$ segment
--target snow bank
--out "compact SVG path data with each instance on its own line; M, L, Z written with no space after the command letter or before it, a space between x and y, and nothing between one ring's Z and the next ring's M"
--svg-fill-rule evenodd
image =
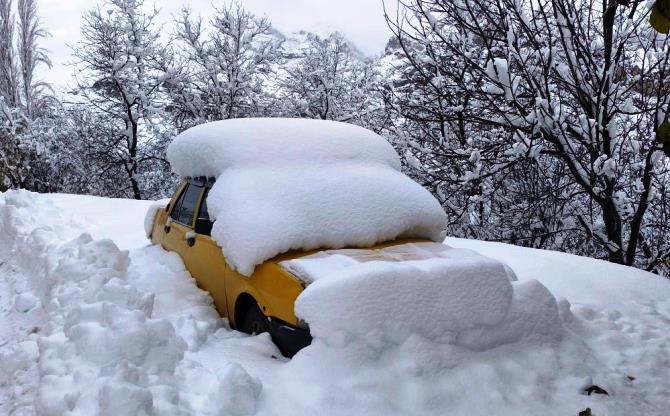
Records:
M252 337L230 329L217 316L206 293L197 288L176 253L169 253L156 246L146 246L142 224L145 210L136 201L76 196L22 194L9 192L10 204L0 201L0 414L35 414L35 392L53 395L51 404L65 404L67 415L119 414L202 415L399 415L531 415L556 416L575 415L589 407L595 415L622 416L635 415L666 416L670 395L670 281L636 269L567 254L470 240L448 239L449 246L466 247L509 264L520 280L512 283L510 304L499 324L473 327L439 342L414 333L402 341L383 327L364 335L339 329L299 352L292 360L283 359L267 334ZM124 330L153 331L165 341L161 321L171 323L176 340L185 350L172 375L159 370L173 359L154 361L152 350L171 354L170 344L150 343L136 354L137 342ZM367 250L342 250L346 256L330 254L336 269L345 258L358 263L383 260L394 265L431 256L433 251L404 250L366 256ZM83 231L124 242L141 241L143 245L126 256L112 244L86 239L69 241ZM42 306L40 291L21 287L22 280L47 280L55 301ZM328 268L323 257L302 270L312 276ZM608 396L584 394L583 388L592 382L610 392ZM28 313L16 310L16 295L36 303ZM557 300L562 338L556 341L555 302L551 294L570 298ZM82 230L77 219L104 212L105 222L85 222ZM335 275L314 279L310 287L335 282ZM44 201L68 200L67 213ZM95 346L108 359L105 364L90 355ZM127 350L114 340L108 348L105 343L119 336L129 341ZM72 273L74 282L67 284L66 272L86 268L86 273ZM448 249L460 259L469 256L471 251ZM341 320L340 314L357 316L341 309L333 320ZM94 291L106 278L101 297ZM41 377L37 362L50 371ZM151 315L143 319L145 308L151 306ZM39 318L36 322L19 319L28 316ZM153 304L143 301L153 294ZM403 301L400 292L392 300ZM452 301L447 294L440 302ZM113 359L110 351L124 359ZM53 270L61 260L64 267ZM138 291L131 296L129 286Z
M64 213L78 213L73 215L68 215L60 225L68 225L62 229L68 234L65 239L75 238L83 230L87 230L94 239L113 239L115 244L121 249L128 250L145 246L147 242L146 238L140 233L133 232L134 230L142 231L145 214L154 201L140 200L131 200L69 194L42 194L40 198L50 202L52 207L60 212L60 217Z
M499 324L494 327L481 326L461 332L458 336L457 344L464 346L471 350L481 351L516 342L520 340L561 340L563 329L562 320L556 299L542 284L535 280L513 284L513 297L505 317Z
M419 238L441 241L444 237L445 214L440 205L429 192L400 172L399 158L390 144L377 134L357 126L331 121L292 119L244 119L228 120L201 125L188 130L176 137L168 150L168 158L175 172L183 176L216 176L217 180L209 194L208 205L209 215L214 221L212 236L221 246L231 267L248 276L258 264L281 253L291 250L308 250L322 247L337 248L348 246L362 247L397 238Z
M258 405L258 401L263 389L263 385L259 379L250 375L242 366L233 362L220 362L213 371L192 360L178 369L178 376L184 379L185 385L189 386L189 391L198 392L196 399L186 403L184 407L188 414L210 416L230 415L234 416L255 415Z
M131 263L128 273L130 283L138 289L155 295L153 306L152 316L160 316L170 321L178 335L187 343L189 352L195 350L201 346L211 334L222 327L224 321L214 309L212 300L208 293L198 288L177 253L166 251L159 246L153 245L131 253Z
M520 280L538 279L555 295L569 299L573 303L591 304L599 307L608 306L619 306L633 299L644 299L652 301L663 301L670 298L670 279L664 279L643 270L596 259L556 251L535 249L500 243L449 237L444 242L455 247L461 247L473 250L504 262L513 268Z
M176 392L171 375L183 356L186 344L176 336L169 321L150 319L154 296L141 292L127 284L128 252L119 250L111 240L93 240L87 233L63 244L58 225L51 225L51 221L62 216L54 206L28 192L8 192L0 206L2 218L0 229L13 236L13 247L6 247L29 278L29 287L48 319L37 340L39 383L34 404L37 415L84 414L135 414L169 404L169 395L156 393L168 390ZM45 211L55 215L50 221L41 217Z
M298 165L307 161L319 164L341 161L371 162L386 165L399 171L400 163L398 155L385 139L371 131L351 124L327 120L272 118L249 118L224 120L199 125L185 131L177 136L167 150L167 158L174 172L181 176L199 176L218 177L227 169L234 167L262 166L267 164Z
M377 348L385 348L389 345L398 345L414 335L436 342L464 346L471 350L484 350L534 337L559 341L563 331L555 298L537 281L513 285L508 271L502 263L465 249L454 249L438 243L411 243L375 250L330 250L301 258L282 262L283 267L311 283L296 301L296 314L308 322L313 336L331 343L340 343L342 339L363 338Z
M29 192L8 192L0 202L0 235L11 235L11 240L5 239L1 259L10 258L27 278L28 290L20 297L34 299L31 309L39 309L45 318L41 326L31 331L25 346L6 352L0 349L0 384L28 372L36 360L35 385L31 409L38 415L113 415L186 414L180 409L196 407L203 399L179 370L184 364L183 357L188 348L195 348L222 325L208 295L197 288L180 261L166 261L166 282L173 276L181 283L173 288L189 303L189 315L171 319L152 317L156 303L154 294L142 291L138 282L129 282L129 253L120 249L110 240L95 240L87 233L64 243L60 236L71 234L42 215L47 212L55 219L63 219L62 213L45 199ZM219 395L212 406L233 415L249 414L254 410L262 386L241 368L232 368L218 375L211 386ZM154 271L164 263L154 261ZM217 414L203 411L198 414Z

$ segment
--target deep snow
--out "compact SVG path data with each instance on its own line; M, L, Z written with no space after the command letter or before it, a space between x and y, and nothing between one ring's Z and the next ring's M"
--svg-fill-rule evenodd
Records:
M181 176L202 176L219 177L226 169L281 164L288 166L302 165L307 161L320 165L333 162L360 162L380 164L400 171L400 160L394 149L384 138L369 130L352 124L328 120L277 118L247 118L223 120L202 124L189 129L176 136L167 151L167 157L174 172Z
M386 166L341 163L321 166L304 165L292 166L271 166L248 169L230 169L219 177L209 193L207 201L211 218L215 218L211 235L222 247L230 266L245 275L250 275L256 265L281 253L294 249L308 250L323 247L369 246L398 237L423 238L440 241L444 238L445 213L431 194L404 174Z
M250 275L258 264L281 253L295 249L363 247L400 237L443 241L446 216L438 201L425 189L400 171L400 160L393 147L381 136L364 128L341 122L320 120L271 118L267 119L232 119L203 124L189 129L175 137L168 149L167 156L175 173L185 177L213 176L217 179L207 198L208 213L213 222L212 237L222 247L229 265L244 275Z
M374 349L383 350L403 343L415 334L428 341L480 351L523 340L547 341L560 340L564 335L556 299L536 280L520 283L512 283L517 277L500 262L466 249L456 249L440 243L416 242L376 250L350 249L321 251L305 257L281 262L282 266L307 282L311 282L296 301L295 309L298 316L308 322L313 336L330 344L341 344L342 337L361 339Z
M506 320L489 328L458 332L458 343L440 342L415 334L388 341L377 332L359 336L347 332L345 326L320 339L288 361L282 358L266 334L253 337L231 330L217 317L208 295L195 286L177 255L147 244L143 227L144 213L150 203L64 195L39 196L23 192L0 195L0 414L208 414L267 414L271 415L356 414L571 415L591 406L594 415L666 415L670 396L670 282L638 270L571 255L468 240L446 239L449 246L469 248L508 264L520 279L512 283L514 300ZM529 329L536 335L560 326L563 337L503 339L509 335ZM581 389L592 382L608 390L609 396L581 394ZM551 320L532 323L540 316ZM556 307L556 314L542 312Z

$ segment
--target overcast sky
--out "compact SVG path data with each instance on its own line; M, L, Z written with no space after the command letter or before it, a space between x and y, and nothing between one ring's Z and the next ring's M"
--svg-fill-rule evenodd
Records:
M381 53L390 34L383 17L382 0L241 0L242 5L254 14L267 16L275 27L284 33L303 29L321 34L326 34L336 30L342 32L364 53L371 55ZM39 0L39 13L44 25L53 36L41 42L48 51L54 64L54 69L42 71L42 78L62 88L70 81L74 69L66 64L72 61L69 45L75 44L79 39L83 12L99 4L104 6L104 0ZM206 17L213 9L213 5L217 6L223 4L225 0L157 0L153 3L160 11L160 22L168 22L171 16L179 12L182 4L189 4L194 11ZM146 4L152 4L150 0L146 0Z

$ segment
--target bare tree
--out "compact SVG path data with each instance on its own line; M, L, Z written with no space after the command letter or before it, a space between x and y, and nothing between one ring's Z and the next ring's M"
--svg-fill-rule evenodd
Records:
M653 32L647 23L648 11L636 2L626 3L614 0L591 0L575 2L570 0L464 0L457 2L438 0L400 0L397 15L386 17L398 43L400 80L394 85L394 104L404 119L419 127L422 134L406 140L409 157L417 159L417 174L440 195L452 217L466 218L469 226L481 226L482 217L488 215L490 231L509 215L508 208L523 208L518 214L532 218L539 228L518 230L533 239L551 235L546 244L550 248L562 248L660 272L670 252L668 233L661 234L649 208L651 199L667 199L668 160L664 160L656 133L666 116L670 95L668 80L668 39ZM502 239L510 240L515 230L507 229ZM552 188L543 190L535 185L550 183ZM452 203L460 195L465 203ZM525 181L524 174L530 171L532 177ZM539 207L531 201L544 201Z
M180 129L202 122L255 115L263 112L264 82L273 70L273 66L279 59L280 40L276 35L267 19L259 18L244 10L239 3L229 3L214 13L209 22L211 27L206 34L202 17L193 17L189 9L185 7L176 22L175 39L180 47L179 54L182 59L178 70L174 71L173 81L170 85L171 108Z
M301 32L301 47L296 51L287 52L288 57L279 70L278 113L294 117L327 119L351 122L379 131L383 127L385 119L384 101L379 88L381 74L377 69L377 62L364 56L340 33L334 33L324 38L310 33Z
M154 22L157 11L148 14L143 12L143 0L111 0L104 12L97 8L86 13L82 30L82 42L73 49L81 74L78 80L77 92L98 113L99 119L106 128L97 149L105 154L104 160L110 165L104 172L114 169L123 169L129 186L121 187L122 192L127 192L136 199L141 199L144 195L141 185L143 172L141 166L164 157L155 151L161 148L149 133L161 110L160 99L160 87L165 81L169 58L163 45L158 42L159 34Z

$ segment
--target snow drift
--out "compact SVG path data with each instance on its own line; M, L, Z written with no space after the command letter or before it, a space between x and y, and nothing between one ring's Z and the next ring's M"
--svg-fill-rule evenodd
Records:
M331 121L292 119L238 119L204 124L188 130L176 137L168 149L168 158L175 172L183 176L213 176L217 178L208 198L208 211L214 221L212 236L221 246L231 267L248 276L258 264L281 253L291 250L308 250L322 247L335 248L350 246L363 247L398 238L418 238L440 241L444 238L445 214L440 205L429 192L400 172L399 158L390 144L379 135L357 126Z
M182 415L185 409L193 409L192 414L219 414L222 408L232 415L253 413L262 385L241 368L235 367L216 375L191 364L189 376L197 370L201 377L210 377L210 388L228 395L226 400L218 398L212 403L203 403L200 391L193 391L181 371L185 352L198 344L201 339L221 326L220 318L212 308L210 298L199 290L185 272L177 256L177 264L182 270L180 289L179 297L205 308L205 314L192 307L188 317L182 317L173 323L169 319L152 317L155 303L154 294L142 291L128 281L130 261L128 251L121 250L110 240L95 240L86 232L70 240L75 231L65 226L70 221L46 199L25 191L10 191L0 197L0 260L12 258L12 265L27 278L23 285L14 287L19 305L16 312L41 316L40 323L29 331L25 340L7 352L0 348L0 386L21 382L37 384L24 408L31 415ZM230 389L234 392L249 390L245 399L231 397ZM19 404L9 402L10 408L19 408ZM155 269L161 266L153 262Z
M398 345L415 335L434 342L457 345L473 350L483 350L526 339L560 340L563 332L555 299L542 285L535 281L512 285L511 281L516 279L501 262L480 255L470 250L453 248L437 243L411 243L374 250L332 250L280 263L284 268L311 283L299 297L296 303L296 314L308 322L313 336L330 342L343 336L370 339L373 345L384 348L385 344Z

